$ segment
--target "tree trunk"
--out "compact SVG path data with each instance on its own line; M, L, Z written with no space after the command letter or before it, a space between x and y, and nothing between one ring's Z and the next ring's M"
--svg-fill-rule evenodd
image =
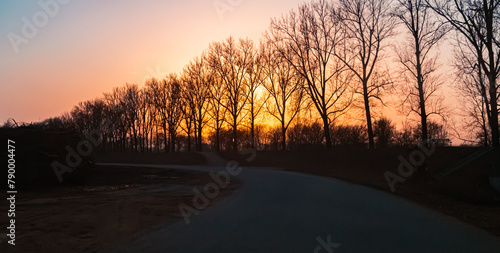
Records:
M217 152L220 152L220 129L221 128L217 127L216 132L216 148Z
M254 119L252 116L251 125L251 147L255 149L255 130Z
M238 151L237 140L237 133L236 116L233 121L233 137L232 141L233 145L233 151Z
M176 148L176 137L175 133L171 133L170 140L171 147L170 150L173 154L174 153L176 152L175 146Z
M160 128L157 124L156 129L156 144L157 146L156 147L158 155L160 152L160 141L159 128Z
M284 122L281 122L281 126L282 140L282 150L286 150L286 131L285 127Z
M168 141L167 128L166 123L163 124L164 134L164 143L165 153L168 153L169 151L169 145Z
M496 86L496 82L495 78L492 73L491 75L490 73L490 102L491 108L490 106L491 117L490 124L492 140L492 146L495 147L499 147L499 133L498 112L498 106L496 96L497 98Z
M368 135L369 141L369 147L370 149L374 149L374 136L372 126L371 116L370 109L368 92L367 87L367 80L364 80L363 83L363 93L365 109L366 114L367 128Z
M201 122L199 122L198 127L197 145L197 148L200 153L202 150L202 131Z
M489 65L488 79L489 79L490 109L491 113L490 124L492 140L492 147L499 147L499 129L498 116L497 93L496 81L497 73L495 52L493 47L494 35L494 10L489 5L488 1L483 1L484 14L486 29L486 46L488 53L489 62L486 63Z
M327 149L330 149L332 146L331 138L330 133L328 118L326 115L322 117L323 119L324 130L325 140L325 145Z
M423 88L424 82L422 72L422 63L420 58L421 54L420 49L419 37L418 33L414 35L415 43L415 49L416 49L415 53L416 59L417 81L419 96L419 104L421 111L420 110L421 124L421 135L422 141L426 146L428 141L427 116L425 100L424 87Z
M194 123L194 132L193 130L194 135L195 147L196 151L200 151L199 148L200 147L198 143L198 122L195 116Z
M189 130L187 134L187 138L188 138L187 140L188 152L191 152L191 131Z
M421 120L421 135L422 141L426 146L428 143L428 136L427 121L427 117L425 105L424 92L422 80L420 80L418 85L419 95L419 103L421 110L420 114Z

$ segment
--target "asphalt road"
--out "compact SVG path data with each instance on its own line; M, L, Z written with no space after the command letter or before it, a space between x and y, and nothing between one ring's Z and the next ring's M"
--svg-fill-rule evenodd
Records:
M143 234L127 243L118 246L109 252L288 252L465 252L500 252L500 239L474 227L434 212L387 193L329 178L291 172L244 167L239 174L234 166L232 171L244 183L240 188L227 198L204 210L197 209L193 203L185 203L193 210L188 218L189 224L183 219L177 222L168 224ZM224 166L203 167L199 166L167 166L157 165L153 167L180 168L217 172L225 170ZM197 199L198 207L203 206L203 201ZM215 190L210 188L209 194L216 194ZM204 195L204 189L199 190Z

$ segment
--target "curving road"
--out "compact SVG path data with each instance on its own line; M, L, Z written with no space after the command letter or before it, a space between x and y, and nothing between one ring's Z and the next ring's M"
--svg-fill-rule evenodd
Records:
M230 196L211 207L189 217L190 225L183 220L163 226L153 231L148 232L123 245L119 245L110 252L289 252L464 252L500 252L500 239L471 226L423 208L387 193L329 178L290 172L244 167L238 177L244 184ZM199 166L168 166L156 165L153 167L180 168L207 171L224 171L224 166L203 167Z

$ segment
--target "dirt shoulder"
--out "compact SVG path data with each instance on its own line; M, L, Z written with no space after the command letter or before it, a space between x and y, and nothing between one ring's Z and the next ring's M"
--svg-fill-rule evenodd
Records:
M95 252L107 249L113 245L126 241L141 233L158 225L183 219L178 207L182 203L192 206L194 194L193 187L202 187L212 180L207 173L172 169L161 169L129 167L116 167L96 166L85 184L44 189L19 191L16 203L16 246L12 246L6 243L7 239L4 232L0 245L0 252ZM229 186L220 190L218 196L210 200L210 206L225 197L237 188L240 182L234 179ZM0 219L0 227L8 227L6 219ZM5 201L1 201L0 210L8 210Z
M369 150L360 148L346 148L323 149L294 151L264 151L258 152L254 160L249 163L237 153L227 152L220 154L226 159L237 160L241 165L274 167L280 169L337 178L349 182L367 186L399 196L431 209L483 229L496 236L500 236L500 197L489 185L488 177L491 173L492 164L500 155L495 151L470 164L459 171L441 180L436 180L433 176L478 150L477 148L438 148L425 158L428 170L426 173L416 173L395 184L395 192L392 191L384 175L388 171L399 176L398 168L401 164L401 158L409 160L410 154L415 150L398 148Z

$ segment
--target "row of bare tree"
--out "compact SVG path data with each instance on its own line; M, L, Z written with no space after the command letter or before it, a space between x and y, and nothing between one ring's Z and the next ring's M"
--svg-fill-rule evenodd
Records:
M321 143L328 148L337 143L332 140L332 129L340 117L357 108L363 109L368 146L374 149L376 138L373 125L373 108L385 104L385 93L397 91L402 95L400 110L406 114L416 114L419 119L419 141L429 140L429 117L433 115L446 116L440 88L444 81L439 70L437 45L447 36L455 45L456 86L461 93L469 131L477 133L484 145L499 146L498 110L499 88L496 82L500 71L499 10L500 0L466 1L424 0L341 0L337 2L321 0L303 4L282 17L273 19L258 46L251 40L229 38L220 42L213 42L201 55L188 63L180 74L170 74L162 79L150 79L141 87L129 84L104 94L104 98L81 103L65 118L82 133L97 129L102 133L104 144L115 150L131 149L137 151L159 150L175 151L179 134L185 137L187 150L191 150L192 139L197 150L201 150L202 144L208 139L203 136L209 133L211 142L217 150L221 149L221 135L231 131L231 149L237 150L240 142L239 129L248 129L250 145L256 147L257 125L272 118L279 124L281 149L286 149L288 127L305 123L295 121L319 122L322 129ZM396 58L398 69L386 70L387 61Z

